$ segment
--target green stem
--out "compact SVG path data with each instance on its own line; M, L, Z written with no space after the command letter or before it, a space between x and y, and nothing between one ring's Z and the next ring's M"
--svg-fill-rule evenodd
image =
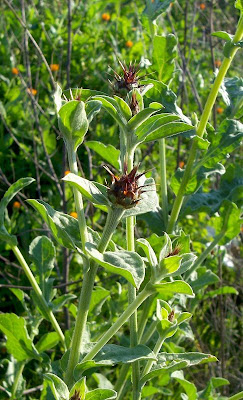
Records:
M77 188L73 187L74 198L75 202L76 211L78 215L78 221L83 251L85 254L85 243L90 240L89 239L84 211L83 201L81 193L79 192ZM73 149L71 145L69 145L66 141L66 146L68 155L69 167L71 172L77 175L78 175L78 169L77 164L76 153Z
M165 339L165 337L164 336L160 336L157 341L153 350L153 351L156 357L157 356L162 346ZM149 360L146 365L142 374L142 378L143 377L148 373L149 373L155 361L151 360Z
M167 225L168 219L168 208L167 189L166 166L166 160L165 143L165 139L160 139L159 142L160 163L160 169L161 189L161 197L162 205L163 217L165 226Z
M48 306L48 305L38 284L37 283L35 278L31 271L22 254L17 246L13 246L11 247L14 253L25 273L35 293L40 304L52 325L54 329L57 333L63 346L66 347L65 344L65 339L62 331L54 315Z
M18 384L20 379L25 365L25 361L21 361L18 366L18 370L14 379L14 382L11 391L11 395L10 400L15 400L16 398L15 394L18 387Z
M141 340L141 344L146 344L149 340L156 330L156 329L158 322L159 321L156 320L152 321L152 322L149 327L146 331Z
M65 380L68 386L71 386L73 381L73 371L75 367L79 360L79 356L82 351L82 341L86 326L92 292L94 284L96 273L98 268L92 260L90 263L90 268L88 272L84 274L83 284L80 296L77 314L72 340L66 375ZM108 244L116 227L124 212L123 208L113 208L115 209L110 209L107 218L103 233L98 246L98 250L102 253L105 251Z
M152 304L154 300L154 296L150 296L146 301L144 305L142 314L139 322L138 337L138 342L140 343L143 336L144 330L146 326L148 318L148 315Z
M116 333L121 327L130 317L137 309L150 295L154 293L154 289L152 285L151 284L147 284L145 288L138 295L131 305L130 304L120 317L117 320L101 338L95 345L90 352L86 355L82 361L83 362L88 360L92 360L95 356L103 347Z
M135 251L134 224L135 220L134 216L131 216L126 219L126 231L127 251ZM137 314L136 310L131 316L129 321L130 325L130 346L135 347L138 343L138 331ZM138 396L139 374L139 362L133 362L132 365L132 372L133 394L133 400L136 400ZM133 169L134 149L129 146L129 140L128 142L128 147L126 156L127 160L127 167L128 173ZM136 297L136 288L132 284L128 282L128 303L131 304L135 301Z
M127 375L130 367L129 364L123 364L123 365L119 373L119 377L114 387L114 389L117 393L117 400L122 399L122 396L123 390L127 380Z
M214 82L210 92L202 114L201 119L196 132L198 137L203 137L207 123L208 121L218 93L220 87L227 72L236 53L238 49L237 47L234 47L229 58L225 57L223 61L217 76ZM194 161L196 156L197 150L197 137L193 141L184 175L176 198L173 206L170 219L167 230L168 233L172 233L180 211L184 198L184 193L188 182L191 176ZM241 16L233 41L235 43L241 40L243 33L243 16Z

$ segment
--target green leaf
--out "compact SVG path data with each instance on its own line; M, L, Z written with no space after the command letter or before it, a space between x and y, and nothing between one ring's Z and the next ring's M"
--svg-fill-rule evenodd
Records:
M36 273L41 290L47 302L49 302L51 298L52 287L53 279L49 279L51 272L54 267L54 263L56 254L55 248L52 242L48 237L44 236L39 236L34 239L30 245L29 250L30 255L32 260L36 267Z
M176 49L177 42L176 38L173 34L169 34L165 36L160 36L156 35L154 36L153 45L153 68L157 73L158 80L167 83L172 77L175 67L174 60L177 54Z
M59 341L59 337L57 333L55 332L49 332L45 334L44 334L36 344L36 348L39 353L45 352L45 351L50 349L56 346L56 345Z
M137 239L137 242L139 246L143 249L146 256L150 265L154 267L157 266L158 262L157 258L154 251L149 243L146 239L140 238L142 239Z
M6 313L4 314L0 314L0 329L4 334L7 338L7 344L6 346L9 353L13 355L14 358L18 361L25 361L33 359L39 360L40 358L30 338L26 327L26 323L25 319L16 315L12 313Z
M236 119L240 119L242 117L243 113L243 79L238 77L235 77L231 78L225 78L223 82L223 85L221 85L220 92L224 101L227 106L225 113L228 118L232 118L235 117Z
M185 189L184 195L189 195L195 193L209 176L213 174L218 173L221 175L225 173L225 169L223 165L219 163L218 163L212 167L207 167L203 166L198 169L196 173L190 178ZM182 181L185 170L178 168L171 180L171 187L174 193L177 195Z
M175 255L173 256L172 256L162 259L159 264L159 270L158 274L160 278L161 279L174 273L179 269L182 257L183 256Z
M187 361L173 361L175 362L171 362L167 367L165 363L158 364L160 363L153 365L150 372L144 376L142 378L140 381L141 386L143 385L149 380L162 375L164 376L169 374L175 371L179 370L188 366L188 365Z
M233 287L228 286L224 286L220 288L215 290L209 291L204 294L202 298L204 299L211 298L212 298L219 295L229 294L233 294L237 295L239 294L237 290Z
M16 236L12 235L9 234L6 229L4 225L4 217L6 208L9 203L17 193L25 187L32 183L35 180L32 178L21 178L9 187L9 188L4 195L0 203L0 239L7 242L8 243L12 246L16 246L17 245L17 241Z
M133 286L139 288L144 278L145 274L145 270L144 263L141 257L136 253L129 251L106 252L102 254L98 251L94 245L90 243L86 243L86 250L90 257L94 259L97 263L112 273L118 274L122 276L128 280Z
M128 363L132 363L136 361L148 360L152 360L156 361L157 359L154 353L147 346L143 345L138 345L132 348L128 347L120 346L112 344L109 344L104 346L100 352L96 355L95 359L91 361L81 362L77 365L74 371L74 375L76 379L80 378L84 372L92 368L104 366L111 366L122 363L124 364ZM87 349L91 349L94 344L93 342L91 347L87 345Z
M157 209L159 202L158 196L156 192L156 188L155 183L153 178L146 178L143 176L138 180L138 184L142 191L142 192L139 200L134 207L125 210L124 214L123 214L122 218L126 218L129 216L135 216L146 213L150 211L153 211Z
M211 221L216 232L217 235L224 230L224 237L219 241L218 245L224 245L234 238L240 232L241 222L240 217L241 213L236 204L227 200L224 200L219 210L220 216L215 218L211 219Z
M216 357L209 354L201 353L197 352L177 353L169 353L163 352L158 354L158 363L165 363L173 361L185 361L187 362L187 366L194 366L194 365L217 361Z
M235 3L235 8L239 9L242 13L243 11L243 0L236 0Z
M126 119L128 122L132 116L132 114L131 110L129 106L121 97L115 96L114 97L119 107L120 111Z
M243 135L243 125L239 121L227 119L222 122L217 131L216 134L212 134L210 137L211 144L208 149L204 156L200 162L200 164L207 168L213 168L219 162L220 162L226 158L228 153L233 152L239 145L241 139Z
M146 121L148 120L151 115L152 115L159 110L158 109L154 109L150 107L142 110L131 118L128 123L128 127L131 131L136 130ZM159 108L162 108L162 105L160 105L161 107Z
M43 219L47 224L58 243L67 248L77 250L81 253L82 246L80 238L80 234L79 227L77 219L70 216L61 212L55 210L48 204L41 200L30 199L26 201L32 206L39 212ZM94 243L98 244L100 239L99 234L88 227L89 240Z
M110 297L110 293L109 290L107 290L101 287L95 287L92 293L89 310L89 312L95 312L95 314L99 314L102 306L107 299L108 298Z
M167 10L172 2L171 0L154 0L154 2L146 2L146 6L143 12L143 14L147 16L151 21L155 20L158 16Z
M66 143L71 143L74 151L76 151L78 147L83 141L89 125L85 110L85 103L81 101L73 100L63 105L60 109L58 113L59 117L58 122L60 131Z
M62 105L62 91L61 87L57 84L56 85L56 89L53 95L54 102L56 110L57 114L58 113Z
M124 129L126 125L126 119L124 115L121 111L120 107L116 100L108 96L104 95L100 96L95 96L91 99L100 101L102 103L102 107L109 113L122 129Z
M74 187L79 190L82 195L84 196L90 201L95 204L108 206L110 205L110 201L108 200L107 193L107 188L100 184L98 186L95 182L91 182L88 180L78 176L78 175L71 173L67 174L62 180L66 182L73 187Z
M184 115L182 111L178 106L176 103L177 97L176 95L165 83L161 82L151 79L145 79L147 80L143 82L145 83L149 83L153 84L153 87L144 95L152 102L157 101L163 105L165 109L164 111L167 113L172 113L178 115L182 121L188 124L192 124L189 118Z
M215 31L217 32L213 32L211 35L222 39L226 41L230 41L232 40L234 36L225 31Z
M93 119L98 112L100 111L102 104L100 101L93 100L89 100L85 105L87 117L88 123L90 124Z
M86 396L86 379L87 378L83 377L74 384L70 391L70 395L69 393L70 398L76 393L74 392L78 392L78 400L85 400Z
M103 160L104 160L113 166L118 170L120 170L120 160L119 162L120 156L120 151L110 144L106 145L101 142L95 141L87 141L86 140L85 145L94 151L101 156Z
M147 135L144 141L146 143L150 141L151 141L163 138L173 136L180 134L189 133L194 133L194 127L191 125L187 124L183 122L171 122L161 126L161 127L152 132Z
M204 270L202 274L197 279L190 282L190 284L193 290L194 291L196 292L206 286L211 285L218 282L219 281L219 277L214 273L210 270Z
M48 373L44 375L45 379L51 388L53 394L56 400L68 400L69 398L69 391L67 386L58 376L51 373Z
M185 294L190 297L194 297L194 294L190 286L190 285L183 281L178 280L178 281L162 283L155 284L153 285L157 292L164 294L164 295L172 297L175 294Z
M183 374L182 371L176 371L172 373L171 377L175 379L184 389L188 397L188 400L197 400L197 390L195 385L185 379Z
M117 395L117 394L114 390L110 389L94 389L86 394L85 400L109 400L116 399Z

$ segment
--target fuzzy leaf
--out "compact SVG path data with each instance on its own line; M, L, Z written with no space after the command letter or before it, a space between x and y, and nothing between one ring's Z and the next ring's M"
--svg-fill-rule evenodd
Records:
M107 162L113 166L118 170L120 170L120 160L119 162L120 155L120 151L110 144L106 145L101 142L95 141L87 141L86 140L85 145L94 151L101 156L103 160Z
M44 375L45 379L51 388L53 394L55 398L55 400L68 400L69 398L69 391L67 386L58 376L51 373L48 373Z
M153 285L157 292L161 293L164 295L172 297L175 294L185 294L190 297L194 297L194 294L190 286L190 285L183 281L179 281L178 279L178 281L162 283L155 284Z
M143 249L150 264L150 265L155 267L158 263L158 261L154 251L151 246L149 242L145 239L141 238L142 239L137 239L137 242L139 246Z
M160 36L156 35L154 36L153 45L153 68L157 73L158 80L167 83L171 78L174 71L175 66L174 64L174 60L176 56L176 48L177 42L176 38L173 34L169 34L165 36Z
M217 235L224 230L224 237L219 241L219 245L223 245L227 243L231 240L240 232L241 222L240 218L241 212L236 205L232 202L225 200L222 204L219 211L220 213L220 217L213 218L212 222Z
M87 378L83 377L74 384L70 391L70 395L69 393L70 398L76 393L74 392L78 392L79 400L85 400L86 396L86 379Z
M55 332L49 332L45 334L44 334L36 344L36 349L37 349L39 353L44 352L56 346L56 345L59 341L59 337L57 333Z
M86 394L85 400L109 400L116 399L118 393L111 389L94 389Z
M118 274L124 277L135 287L139 288L144 278L145 274L145 270L144 263L141 257L137 253L129 251L106 252L102 254L98 251L94 245L90 243L86 243L86 248L87 252L98 264L102 266L109 271L113 273Z

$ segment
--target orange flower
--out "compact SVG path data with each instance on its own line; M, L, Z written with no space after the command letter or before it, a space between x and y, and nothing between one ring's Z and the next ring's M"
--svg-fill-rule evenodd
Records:
M127 48L129 48L133 47L133 42L130 40L128 40L128 42L127 40L125 44Z
M215 65L218 69L221 65L221 61L219 60L215 60Z
M180 161L179 163L179 167L182 168L183 168L185 164L184 161Z
M102 19L103 21L107 21L108 22L111 18L109 13L103 13L102 15Z
M50 67L51 71L55 72L59 70L59 64L50 64Z
M15 201L13 204L13 208L16 209L20 209L21 205L19 201Z
M201 10L205 10L206 6L205 3L201 3L199 6Z
M14 67L12 69L12 74L17 75L19 74L19 72L18 68Z
M64 173L64 176L68 175L71 171L70 170L66 170Z
M34 97L37 93L37 90L32 88L28 88L27 91L28 93L33 95Z
M218 114L222 114L224 110L222 107L217 107L217 109L216 110Z
M72 216L72 217L77 219L78 217L77 213L76 212L72 212L71 211L70 216Z

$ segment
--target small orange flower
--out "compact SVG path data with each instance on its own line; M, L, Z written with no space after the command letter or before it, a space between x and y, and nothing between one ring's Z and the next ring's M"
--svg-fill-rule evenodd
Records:
M12 74L17 75L19 74L19 72L18 68L14 67L12 69Z
M50 68L52 72L55 72L59 70L59 64L50 64Z
M16 209L20 209L21 205L19 201L15 201L13 204L13 208Z
M33 95L34 97L37 93L37 90L32 88L28 88L27 91L28 93Z
M64 176L68 175L71 171L70 170L66 170L64 173Z
M170 7L173 7L173 4L175 3L171 2L170 5Z
M72 216L72 217L77 219L78 218L78 214L76 212L72 212L71 211L70 216Z
M128 40L128 42L127 40L125 44L127 48L129 48L133 47L133 42L130 40Z
M218 69L221 65L221 61L219 60L215 60L215 65Z
M222 107L217 107L217 109L216 110L218 114L222 114L224 110Z
M108 22L111 18L109 13L103 13L102 15L102 19L103 21L107 21Z
M183 168L185 164L184 161L180 161L179 163L179 167L182 168Z
M205 3L201 3L199 6L201 10L205 10L206 6Z

